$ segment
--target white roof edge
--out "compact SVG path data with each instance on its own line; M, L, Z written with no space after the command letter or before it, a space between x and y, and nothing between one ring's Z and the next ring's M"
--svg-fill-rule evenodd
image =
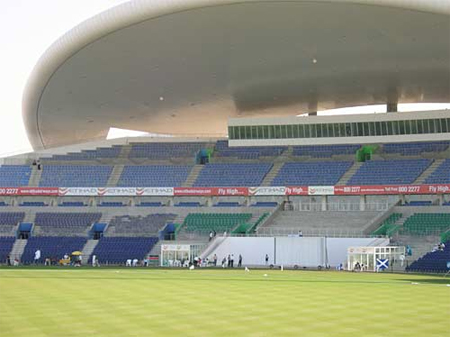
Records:
M55 41L45 52L38 61L30 75L24 90L22 105L22 114L28 137L34 149L41 149L45 148L39 129L37 112L41 96L55 71L72 56L87 45L113 32L131 25L150 19L179 12L206 7L220 6L236 4L272 2L281 2L285 0L162 0L158 2L154 0L135 0L117 6L103 12L79 24ZM406 10L420 11L446 15L450 15L450 1L440 0L286 0L288 2L313 2L369 5L402 8Z

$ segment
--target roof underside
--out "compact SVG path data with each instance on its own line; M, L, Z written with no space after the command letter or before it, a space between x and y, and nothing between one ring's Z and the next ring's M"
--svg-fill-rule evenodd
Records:
M210 134L225 135L228 117L291 115L311 111L367 104L425 102L450 102L450 7L442 1L423 0L423 4L436 4L431 10L417 1L412 9L372 4L358 4L353 1L219 1L165 1L158 6L154 2L140 1L120 6L91 19L72 30L54 44L42 57L31 76L25 92L23 114L29 138L35 149L84 142L105 137L110 127L169 134L198 135ZM389 4L390 0L378 0L382 4Z

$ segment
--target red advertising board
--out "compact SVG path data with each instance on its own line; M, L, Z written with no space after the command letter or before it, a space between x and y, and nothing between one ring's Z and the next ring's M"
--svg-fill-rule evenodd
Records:
M286 187L286 195L293 195L291 196L298 195L308 195L308 186L290 186Z
M450 193L450 184L435 184L433 185L378 185L356 186L335 186L334 191L334 195L387 195L410 194L439 194Z
M248 196L248 188L244 187L174 187L174 195L177 196Z
M11 187L13 188L7 187L4 187L0 188L0 195L3 196L57 196L59 191L59 189L58 188L46 187Z

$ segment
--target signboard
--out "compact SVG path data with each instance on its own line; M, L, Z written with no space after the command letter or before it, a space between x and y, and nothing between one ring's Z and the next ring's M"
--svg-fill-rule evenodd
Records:
M190 245L181 245L170 244L166 245L161 245L161 250L162 252L167 251L190 251Z
M334 186L309 186L308 189L308 195L334 195L335 193Z
M47 187L3 187L5 188L0 188L0 195L3 196L57 196L59 191L59 188Z
M286 195L286 187L282 186L270 186L268 187L250 187L248 191L249 195L256 196L282 196Z

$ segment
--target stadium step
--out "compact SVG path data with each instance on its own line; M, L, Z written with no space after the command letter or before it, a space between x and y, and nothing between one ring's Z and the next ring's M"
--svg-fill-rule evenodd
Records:
M99 241L97 240L88 240L82 250L82 253L84 264L88 264L89 259L92 253L97 245Z
M116 186L118 182L123 171L125 165L115 165L108 180L107 185L109 187Z
M339 186L346 185L349 180L358 170L364 163L362 162L355 162L350 168L340 179L337 183L336 185L341 185Z
M271 186L271 184L274 178L276 177L283 166L284 164L284 162L277 162L276 164L275 162L271 169L264 178L262 182L261 186Z
M20 262L26 245L28 241L28 240L21 239L17 239L14 243L13 247L10 254L11 260L13 260L18 259Z
M188 176L186 180L182 185L182 187L192 187L199 175L204 166L205 165L195 165Z
M32 167L31 174L28 185L30 187L38 187L42 174L42 169L40 170L37 169L37 166L33 165Z
M423 184L428 177L444 162L444 159L436 159L426 170L422 172L422 174L412 183L415 184Z

